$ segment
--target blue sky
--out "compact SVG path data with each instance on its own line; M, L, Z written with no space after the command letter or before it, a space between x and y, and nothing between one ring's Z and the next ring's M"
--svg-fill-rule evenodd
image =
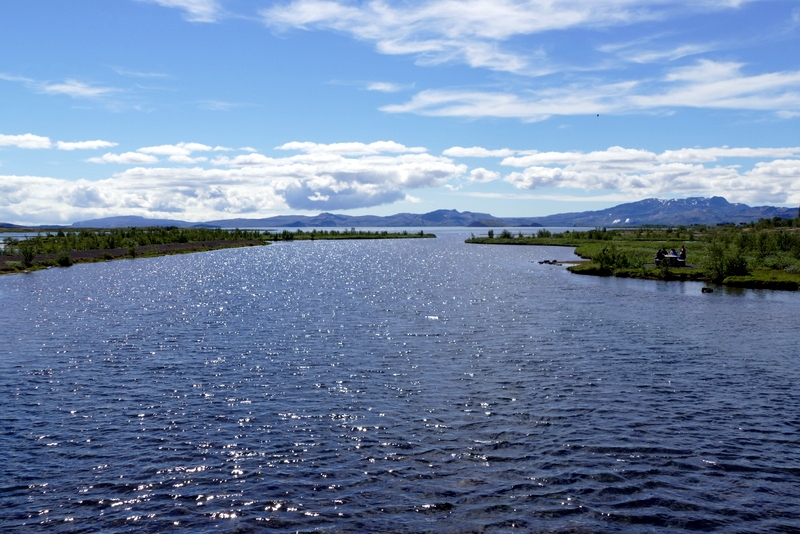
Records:
M500 0L358 1L336 0L11 0L0 8L0 221L26 224L64 223L112 215L137 215L194 221L294 213L386 214L452 209L486 212L499 216L533 216L601 208L639 199L721 195L738 203L800 206L800 3L795 0Z

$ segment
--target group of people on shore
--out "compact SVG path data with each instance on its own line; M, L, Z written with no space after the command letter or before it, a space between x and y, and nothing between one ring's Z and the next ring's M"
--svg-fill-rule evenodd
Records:
M678 253L673 247L668 253L664 247L658 250L655 256L655 262L656 266L661 265L666 259L671 264L684 265L686 258L686 249L682 245Z

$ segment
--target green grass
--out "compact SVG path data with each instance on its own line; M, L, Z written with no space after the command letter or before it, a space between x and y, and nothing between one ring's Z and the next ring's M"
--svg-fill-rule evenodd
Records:
M704 280L731 286L788 290L798 290L800 286L800 228L795 224L777 224L773 221L761 222L744 227L729 226L715 227L622 229L607 230L569 231L559 234L540 231L527 235L513 235L506 230L493 237L471 237L466 243L500 245L569 246L575 248L575 255L590 261L567 268L576 274L625 277L658 280ZM656 251L661 248L679 250L682 245L687 249L687 267L656 267L653 262Z

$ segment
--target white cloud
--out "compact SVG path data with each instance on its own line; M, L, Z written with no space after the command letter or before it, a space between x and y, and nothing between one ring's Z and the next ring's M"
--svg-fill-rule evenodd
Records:
M49 149L52 145L49 138L28 133L29 134L13 135L8 135L0 134L0 147L5 146L13 146L18 148L31 149Z
M204 162L208 161L208 158L203 156L197 157L193 157L182 155L173 155L168 157L168 161L173 163L184 164L195 164Z
M169 76L164 73L135 71L126 69L119 67L111 67L115 72L121 76L140 78L168 78Z
M152 155L144 154L137 152L124 152L126 153L117 154L107 153L102 156L89 158L86 160L87 162L104 164L106 163L129 164L151 164L159 162L158 158Z
M713 11L737 8L746 1L709 0L705 2L634 0L573 0L556 2L551 0L431 0L424 2L363 1L351 2L328 0L295 0L286 4L276 5L260 12L266 25L277 29L294 28L309 30L329 30L351 35L355 39L373 43L378 51L385 54L413 54L421 64L433 64L449 61L463 62L471 66L518 73L534 73L542 68L533 65L534 61L541 62L541 51L513 51L508 43L516 37L577 28L605 28L663 19L690 11Z
M367 144L357 142L343 143L321 144L309 142L292 142L276 147L279 150L290 150L308 153L332 154L347 155L361 155L387 153L420 153L425 152L425 148L421 147L410 147L391 141L380 141Z
M399 92L413 87L413 84L399 84L387 82L372 82L367 85L366 89L372 91L376 91L380 92L389 93Z
M117 143L103 140L91 140L89 141L69 142L59 141L56 143L57 149L66 151L79 150L92 150L102 148L107 148L117 146Z
M25 77L0 73L0 80L30 84L36 81Z
M627 81L597 85L581 84L524 92L520 94L457 90L426 90L415 95L407 103L384 106L381 110L392 113L412 113L429 116L518 118L527 121L540 121L555 115L585 115L655 110L682 107L772 111L786 116L800 110L800 70L752 75L742 74L743 64L727 62L723 63L701 60L692 65L673 69L658 80Z
M87 98L91 99L101 97L118 91L118 89L107 87L101 87L89 85L79 81L70 79L62 83L43 83L38 85L38 89L42 92L48 94L63 94L75 98Z
M210 151L214 150L212 147L198 143L191 143L181 142L173 145L167 144L140 148L136 151L145 154L149 154L171 156L182 156L186 157L190 156L192 152L199 151Z
M443 151L443 155L453 157L507 157L515 154L516 151L509 149L498 149L492 150L479 147L474 147L468 148L455 146L447 149Z
M688 44L661 50L627 50L618 54L625 59L637 63L649 63L664 60L673 61L685 57L704 53L713 50L713 45L707 44L700 45L694 44Z
M504 159L501 164L524 168L519 172L511 172L504 180L520 189L542 189L559 188L579 190L617 191L634 198L723 195L731 201L749 203L768 202L784 204L800 202L800 159L787 159L800 157L800 147L776 148L736 148L720 147L703 149L691 148L665 151L659 154L644 150L612 147L604 151L588 152L545 152ZM750 169L744 171L739 164L705 165L726 158L740 159L777 158L770 161L756 161Z
M499 179L500 177L499 173L482 168L476 168L471 171L469 175L469 180L473 182L480 183L487 183Z
M40 177L0 177L0 220L54 222L120 214L156 216L177 216L189 220L209 220L247 214L254 216L278 211L295 210L322 211L369 207L410 199L409 192L416 189L436 187L467 174L467 167L456 163L445 157L416 152L392 142L369 143L344 143L332 145L297 144L306 151L281 158L272 158L256 153L232 157L222 156L211 162L217 168L189 167L133 167L117 173L107 179L95 181L82 180L74 181ZM157 155L180 159L186 157L165 148L179 145L148 147L154 153L130 152L105 155L87 160L95 163L150 164L158 162ZM192 164L204 162L188 157ZM183 143L183 147L197 147L191 143Z
M216 22L221 14L221 9L219 3L215 0L145 0L152 3L156 3L164 7L184 9L186 20L194 22Z

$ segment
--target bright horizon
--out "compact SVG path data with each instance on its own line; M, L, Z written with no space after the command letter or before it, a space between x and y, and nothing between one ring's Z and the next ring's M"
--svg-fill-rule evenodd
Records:
M79 2L30 0L7 3L0 11L0 100L0 222L23 224L64 224L95 218L130 215L196 221L298 214L388 215L449 209L488 213L498 217L532 217L600 209L648 198L724 197L730 202L794 207L800 205L800 53L800 6L793 0L494 0L430 0L425 2L318 0L86 0Z

